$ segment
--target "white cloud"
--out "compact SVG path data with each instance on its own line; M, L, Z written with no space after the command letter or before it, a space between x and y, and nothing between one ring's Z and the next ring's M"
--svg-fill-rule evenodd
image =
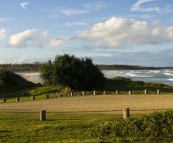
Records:
M55 47L65 43L68 41L68 38L62 37L64 36L60 36L56 38L51 41L50 44L51 47Z
M0 64L3 64L5 62L2 60L0 60Z
M83 22L69 22L65 23L65 26L87 26L87 24Z
M11 18L0 18L0 22L7 22L11 20Z
M29 60L30 62L30 59L24 58L19 58L21 59L16 59L12 62L15 64L17 64L28 63Z
M131 11L136 11L145 12L149 11L147 12L152 11L154 11L159 12L160 10L160 8L158 7L141 7L140 5L148 2L157 1L155 0L138 0L138 2L133 5L131 9Z
M85 14L91 12L88 10L77 10L67 9L63 9L65 10L60 10L60 12L67 16L80 15Z
M88 46L97 47L118 48L124 47L129 45L138 44L136 45L153 44L160 44L165 42L169 42L173 41L173 26L165 26L160 23L162 22L155 21L157 22L148 23L145 21L136 21L132 19L129 19L112 17L112 18L107 21L104 23L99 23L94 25L90 30L79 33L78 38L83 40L83 43L86 48L87 44Z
M21 4L20 2L21 7L25 9L27 9L26 6L27 4L28 6L29 2L22 2Z
M102 1L95 1L97 2L93 2L86 4L84 4L84 7L91 9L99 10L100 9L108 5Z
M29 29L25 31L20 33L15 34L10 36L9 39L8 47L17 48L25 48L31 46L35 46L39 48L42 48L44 46L42 40L42 38L45 38L47 36L48 32L46 31L42 33L40 33L35 29L29 30Z
M6 35L6 30L5 29L1 29L0 32L0 40L5 39Z
M90 12L90 10L76 9L72 9L61 7L53 7L55 8L47 9L43 9L43 11L47 13L51 19L55 19L64 17L64 14L66 16L70 16L81 15L86 14Z

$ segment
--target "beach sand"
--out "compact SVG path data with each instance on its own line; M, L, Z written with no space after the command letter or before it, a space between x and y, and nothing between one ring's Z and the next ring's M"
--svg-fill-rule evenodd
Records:
M40 74L40 72L17 72L15 73L21 76L27 80L35 83L41 83L41 79L39 78Z

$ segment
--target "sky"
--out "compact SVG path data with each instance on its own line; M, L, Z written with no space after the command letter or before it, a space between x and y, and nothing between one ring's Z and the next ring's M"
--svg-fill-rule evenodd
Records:
M90 57L93 61L94 64L117 64L126 65L157 66L173 66L173 0L105 0L101 1L93 0L26 0L0 0L0 64L15 64L41 62L47 62L49 59L54 60L56 55L61 55L65 53L73 55L80 58Z

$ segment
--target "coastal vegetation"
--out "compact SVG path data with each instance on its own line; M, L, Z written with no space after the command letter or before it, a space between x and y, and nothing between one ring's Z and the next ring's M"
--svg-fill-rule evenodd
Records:
M80 59L75 57L74 55L65 54L63 55L58 55L56 56L54 61L53 62L50 60L47 62L42 64L40 74L40 76L43 82L43 84L48 85L60 86L67 87L73 90L92 90L100 88L103 86L105 78L103 74L98 68L99 67L95 66L90 58L82 58Z

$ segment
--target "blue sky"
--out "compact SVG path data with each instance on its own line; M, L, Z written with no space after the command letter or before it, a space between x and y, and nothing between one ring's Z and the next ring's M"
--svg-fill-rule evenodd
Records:
M0 64L7 63L23 63L44 62L55 57L57 55L65 53L72 54L78 57L88 57L92 58L95 64L118 64L131 65L154 66L173 66L173 0L107 0L103 1L89 0L38 0L30 0L26 1L18 0L8 0L4 1L0 1Z

